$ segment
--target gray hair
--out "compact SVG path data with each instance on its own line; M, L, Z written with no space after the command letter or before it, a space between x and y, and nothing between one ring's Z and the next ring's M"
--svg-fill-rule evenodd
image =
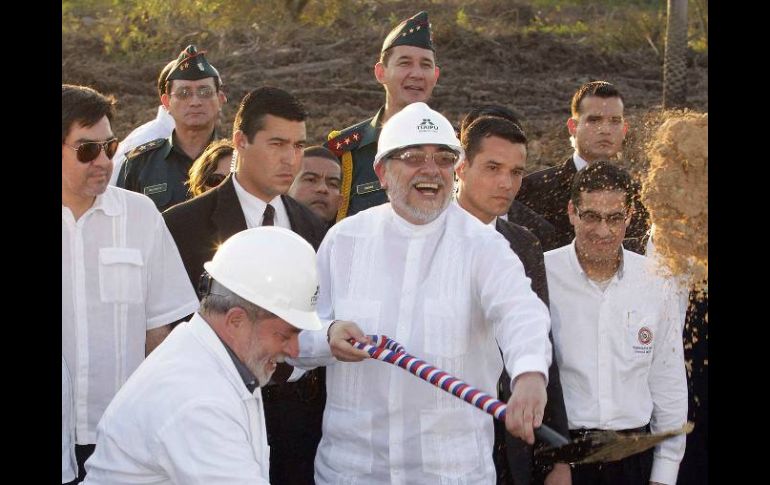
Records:
M202 299L199 309L199 313L204 314L211 313L224 314L232 308L238 307L243 309L251 321L256 322L265 319L276 318L275 314L241 297L214 280L212 280L211 287L211 292Z

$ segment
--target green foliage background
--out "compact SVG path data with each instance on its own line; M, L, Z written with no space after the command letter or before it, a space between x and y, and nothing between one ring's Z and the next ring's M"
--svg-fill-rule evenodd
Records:
M399 0L382 1L368 0L62 0L62 31L64 36L91 36L103 42L105 53L112 56L163 56L168 54L170 45L177 46L192 42L223 46L231 42L247 43L263 36L278 40L289 40L295 28L324 28L332 35L342 35L351 28L379 28L384 22L380 12L389 5L410 3ZM528 0L509 1L477 0L434 0L429 3L436 6L431 13L441 19L443 26L493 34L543 32L591 44L605 52L623 51L651 48L662 54L665 32L666 0ZM697 52L707 52L708 16L707 0L689 0L689 46ZM384 23L392 24L399 19L393 18Z

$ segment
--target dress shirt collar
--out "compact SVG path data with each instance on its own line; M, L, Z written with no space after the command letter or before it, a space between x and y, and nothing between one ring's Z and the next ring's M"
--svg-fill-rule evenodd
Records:
M577 257L576 247L575 242L574 237L570 245L571 249L569 251L570 261L574 269L577 273L582 275L587 281L592 281L587 275L579 261ZM618 269L612 279L622 280L624 273L624 252L621 246L620 251L620 263Z
M256 377L238 357L230 347L220 338L220 340L224 346L233 362L238 373L247 389L251 393L253 393L259 385Z
M586 167L588 163L585 159L580 156L576 150L573 154L573 162L577 171L579 171Z
M122 204L115 187L109 186L102 194L96 196L93 205L82 215L84 216L98 210L103 212L107 216L113 217L122 214ZM62 205L62 210L72 211L67 206Z
M236 174L233 174L232 178L234 187L238 198L241 204L244 214L251 214L258 215L259 225L261 225L262 217L268 204L259 198L250 193L238 182ZM279 194L268 203L272 205L276 212L275 219L277 225L278 214L279 210L283 209L283 203Z

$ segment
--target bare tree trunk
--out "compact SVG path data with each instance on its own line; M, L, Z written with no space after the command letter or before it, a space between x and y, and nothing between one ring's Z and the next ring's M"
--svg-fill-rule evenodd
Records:
M677 108L685 106L686 98L686 83L687 75L686 58L688 25L687 18L687 0L667 0L667 24L664 59L663 92L663 108Z

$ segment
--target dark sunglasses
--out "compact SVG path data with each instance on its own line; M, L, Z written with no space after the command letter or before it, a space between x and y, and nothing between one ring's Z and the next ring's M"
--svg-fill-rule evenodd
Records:
M216 187L224 181L227 176L227 174L216 173L212 173L205 178L204 184L208 187L212 188Z
M76 151L77 160L82 163L90 163L98 157L103 148L108 159L112 159L116 152L119 144L117 137L103 142L92 141L94 142L85 142L76 146L64 145Z

